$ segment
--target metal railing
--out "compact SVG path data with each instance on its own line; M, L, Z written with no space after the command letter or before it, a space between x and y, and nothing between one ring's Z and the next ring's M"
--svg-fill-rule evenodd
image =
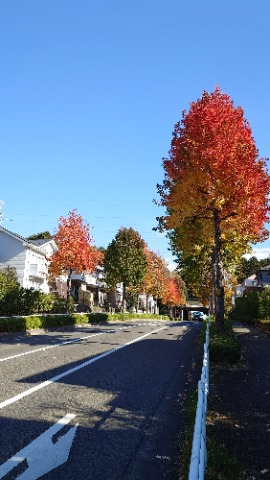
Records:
M203 480L207 463L206 434L206 424L207 400L209 389L209 321L207 321L206 332L206 338L204 346L203 366L202 369L201 378L198 382L198 397L195 421L193 439L192 447L189 470L189 475L188 480Z

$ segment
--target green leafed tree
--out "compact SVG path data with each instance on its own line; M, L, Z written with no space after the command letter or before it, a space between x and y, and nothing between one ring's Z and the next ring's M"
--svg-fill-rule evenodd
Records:
M10 291L19 288L19 284L16 273L15 269L8 267L7 267L2 270L0 270L0 299L1 299Z
M0 271L0 315L12 314L16 312L17 305L20 292L20 285L18 281L15 269L7 267Z
M27 240L31 240L48 239L52 239L53 237L48 230L43 232L39 232L41 233L34 234L28 237Z
M117 233L115 237L106 249L104 260L104 269L106 278L106 282L109 290L113 291L118 283L123 283L123 308L125 311L128 291L134 295L134 291L138 294L143 281L146 265L145 243L138 232L131 228L126 228L122 227Z
M253 256L248 259L244 257L241 258L237 266L236 270L236 274L238 282L240 283L245 279L257 273L260 268L264 265L265 266L269 264L270 262L265 264L256 257L254 256Z

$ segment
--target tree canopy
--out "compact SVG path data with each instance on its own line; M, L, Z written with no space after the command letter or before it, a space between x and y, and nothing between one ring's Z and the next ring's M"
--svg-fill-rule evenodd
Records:
M35 234L31 235L32 236L27 237L27 240L31 240L48 239L52 239L53 237L49 231L46 231Z
M181 277L175 272L174 271L167 279L166 290L164 295L162 298L162 303L166 305L173 306L177 306L184 305L186 300L185 291L185 285Z
M245 118L241 107L235 107L229 95L222 93L217 86L213 93L203 92L202 97L195 102L191 103L189 112L183 112L181 121L176 124L173 135L169 157L163 160L165 175L163 184L158 186L158 191L161 197L161 205L166 206L166 214L159 219L160 227L172 231L177 230L178 242L177 246L184 258L190 257L196 260L202 249L207 252L209 268L213 280L215 300L215 312L217 323L222 327L224 320L224 262L232 263L249 250L249 244L264 240L269 235L265 227L269 215L268 197L270 189L270 183L265 160L258 158L258 154L249 124ZM191 235L194 225L199 226Z
M143 290L148 296L152 296L156 299L161 299L165 294L166 290L166 286L168 274L168 270L167 265L165 261L159 254L152 251L147 248L145 249L146 259L146 267L143 280Z
M70 211L67 218L61 217L59 219L58 229L54 238L58 247L57 251L53 253L49 260L50 262L49 271L51 275L56 276L63 274L67 275L67 308L69 304L69 300L71 283L71 276L73 272L79 273L86 272L92 272L103 259L103 255L93 244L93 240L89 232L89 227L88 223L84 223L82 216L74 210Z
M123 306L125 309L125 305L127 294L127 287L133 295L137 292L138 293L142 284L146 266L145 243L138 232L131 228L126 228L122 227L117 233L115 237L107 247L104 258L104 268L106 280L106 283L109 289L114 290L118 282L119 283L123 283Z

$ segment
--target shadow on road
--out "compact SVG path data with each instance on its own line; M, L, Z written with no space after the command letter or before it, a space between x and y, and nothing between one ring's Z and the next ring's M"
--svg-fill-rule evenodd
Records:
M173 328L163 332L163 339L158 338L154 335L104 357L60 379L45 389L39 406L34 406L33 413L39 409L41 418L36 418L20 419L21 414L25 416L25 407L21 409L18 403L18 418L6 416L1 417L0 440L1 449L0 464L5 462L54 424L40 419L47 413L57 421L68 413L76 415L70 426L65 427L64 434L78 422L78 426L67 462L46 474L41 478L53 480L75 480L83 478L109 480L152 480L178 480L178 449L179 435L184 429L185 416L184 407L187 394L196 383L200 374L202 362L202 348L198 341L200 328L189 328L183 337L179 337L179 332ZM59 375L59 367L40 375L26 376L21 382L34 383ZM81 362L72 362L61 367L62 372L78 366ZM18 478L11 473L3 479L9 480ZM27 462L23 462L18 468L23 469L27 468ZM26 399L31 410L32 395Z

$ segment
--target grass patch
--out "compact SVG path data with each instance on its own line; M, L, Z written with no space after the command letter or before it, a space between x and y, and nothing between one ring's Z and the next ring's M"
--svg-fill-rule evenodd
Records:
M195 422L196 410L197 406L198 394L197 389L195 389L188 394L185 405L186 421L186 426L184 434L180 444L180 451L179 474L179 480L187 480L189 472L190 460L193 438L194 426Z
M239 364L241 360L241 348L240 343L233 330L231 321L227 320L224 325L224 328L222 332L216 329L215 322L211 320L210 327L210 341L209 345L210 367L210 379L211 377L211 367L214 371L217 367L228 368ZM207 468L205 474L205 480L229 480L237 478L240 480L241 476L241 469L235 457L228 453L224 445L215 437L214 433L207 427ZM189 473L190 461L198 397L197 388L187 397L186 408L187 422L183 440L180 446L180 457L179 480L187 480ZM202 332L202 341L205 342L206 321L204 322ZM207 419L208 423L212 423L211 414L207 414Z
M224 445L222 445L213 438L207 438L207 450L208 456L207 461L207 467L205 475L205 480L230 480L234 479L239 478L241 471L238 464L237 459L227 452Z
M215 376L218 375L218 367L226 368L238 367L241 363L241 346L238 338L233 330L232 321L226 320L224 325L224 329L222 332L216 329L214 321L210 327L210 342L209 346L210 366L210 378L213 377L213 383L215 383ZM240 480L242 471L236 457L227 451L221 440L216 437L214 432L207 425L207 468L205 474L205 480L230 480L235 477ZM215 412L208 412L207 417L207 421L208 425L215 425ZM211 387L210 394L211 396Z

